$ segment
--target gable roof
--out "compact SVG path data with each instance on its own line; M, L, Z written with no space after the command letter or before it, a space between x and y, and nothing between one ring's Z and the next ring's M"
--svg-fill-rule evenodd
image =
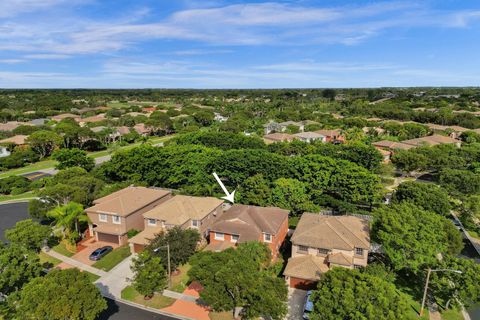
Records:
M294 134L295 137L303 138L308 139L321 139L325 138L325 136L319 133L315 132L302 132Z
M263 138L268 140L275 141L290 141L294 140L295 136L290 134L284 133L273 133L265 135L264 134Z
M406 150L410 149L414 147L413 145L406 144L402 142L397 142L386 140L380 140L382 141L378 141L371 144L374 146L380 148L387 148L391 150L398 149Z
M319 130L314 131L319 134L323 135L327 137L337 137L341 136L341 130L339 129L323 129Z
M299 122L297 122L289 120L290 121L287 121L279 123L279 125L283 126L287 126L292 125L300 127L303 126L303 123Z
M12 143L18 145L22 145L26 144L26 140L28 137L28 135L16 135L2 140L0 140L0 143Z
M98 199L93 202L95 205L86 209L87 212L102 213L108 213L122 216L126 216L150 204L155 201L164 197L170 194L170 191L140 187L136 187L130 186L106 196Z
M12 131L18 127L23 125L27 125L30 126L31 124L27 122L10 121L5 123L0 123L0 131Z
M246 205L235 204L228 210L221 215L215 223L211 226L211 230L224 233L239 235L238 242L242 242L258 240L263 233L268 233L274 235L278 233L284 221L288 219L288 212L290 211L276 207L262 207Z
M301 218L291 239L292 243L296 245L300 245L318 248L346 250L354 250L355 247L369 249L370 245L369 228L368 221L354 216L332 216L309 213L304 213Z
M353 257L349 256L347 256L344 254L340 252L339 253L335 253L328 255L328 262L331 263L340 265L349 266L353 265Z
M447 136L445 136L434 134L434 135L413 139L402 141L402 143L407 144L414 146L428 145L449 144L461 143L461 141L456 139L451 138Z
M177 225L181 225L192 219L193 220L201 220L218 207L223 204L223 201L213 197L197 197L181 195L177 195L142 215L146 218L151 218L164 221L166 224Z

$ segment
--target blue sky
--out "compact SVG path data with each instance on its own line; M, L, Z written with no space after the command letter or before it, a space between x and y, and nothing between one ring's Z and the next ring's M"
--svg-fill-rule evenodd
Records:
M340 1L286 0L280 1L162 0L0 0L0 87L7 88L271 88L415 86L480 86L480 4L479 0L365 1Z

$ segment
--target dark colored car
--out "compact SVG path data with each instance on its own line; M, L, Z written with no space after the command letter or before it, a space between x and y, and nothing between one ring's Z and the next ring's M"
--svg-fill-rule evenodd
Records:
M92 252L90 256L89 255L89 259L93 261L97 261L113 250L113 247L109 246L105 246L100 248L99 248Z

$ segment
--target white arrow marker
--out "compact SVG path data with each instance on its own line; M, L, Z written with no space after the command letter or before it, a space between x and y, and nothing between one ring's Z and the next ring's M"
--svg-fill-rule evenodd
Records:
M232 203L233 205L234 201L235 190L231 193L230 194L226 188L223 183L215 172L214 171L213 175L226 195L227 196L221 198L224 199Z

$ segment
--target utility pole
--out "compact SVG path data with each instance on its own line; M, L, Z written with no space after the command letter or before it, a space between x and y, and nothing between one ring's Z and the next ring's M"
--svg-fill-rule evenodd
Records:
M419 316L422 317L423 315L425 303L427 295L429 280L431 273L431 268L428 268L427 274L426 281L424 289L423 297L420 311Z
M167 245L167 251L168 267L168 278L169 276L168 284L168 288L171 288L171 270L170 253L170 247L168 243Z

